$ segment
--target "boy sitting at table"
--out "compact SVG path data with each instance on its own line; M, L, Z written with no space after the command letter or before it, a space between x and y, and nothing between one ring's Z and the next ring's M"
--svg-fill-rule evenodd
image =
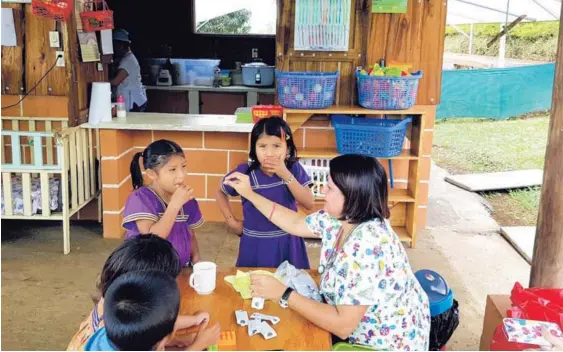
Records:
M89 340L85 347L85 351L144 351L163 350L169 340L173 338L175 331L174 326L179 312L180 302L180 295L176 281L169 274L154 270L127 273L117 278L109 287L104 297L104 313L105 327L100 328ZM187 350L202 350L206 346L211 345L215 341L202 341L202 346L191 345ZM215 327L218 335L220 331L219 325ZM201 328L205 328L206 321Z

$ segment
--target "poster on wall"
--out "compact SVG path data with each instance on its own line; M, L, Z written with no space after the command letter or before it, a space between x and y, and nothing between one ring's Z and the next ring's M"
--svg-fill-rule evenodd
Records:
M349 51L349 46L350 25L351 9L351 0L296 0L294 45L294 49L300 51Z
M406 13L408 5L408 0L372 0L372 13Z
M78 33L80 47L82 59L83 62L93 62L100 61L100 55L98 43L97 38L95 32L84 32L82 33Z

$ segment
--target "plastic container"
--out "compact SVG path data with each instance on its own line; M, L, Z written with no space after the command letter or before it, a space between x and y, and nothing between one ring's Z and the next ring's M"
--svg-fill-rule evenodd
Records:
M194 85L213 86L216 68L220 65L220 60L212 59L170 59L171 62L174 67L174 81L176 85Z
M311 190L316 198L324 198L323 188L328 184L328 180L330 173L329 164L331 159L308 159L300 158L299 161L310 178L312 182Z
M284 72L276 71L276 75L279 104L286 108L307 109L322 109L333 105L335 97L337 83L339 72Z
M404 140L408 126L413 119L409 117L401 120L380 119L370 118L354 118L344 115L332 115L332 122L335 129L337 144L337 148L340 154L359 154L373 157L384 158L390 158L398 155L402 152Z
M109 9L105 0L95 0L91 1L87 1L83 3L84 11L79 14L81 18L83 26L83 30L86 32L99 31L114 28L113 12Z
M363 75L356 71L359 105L368 109L395 110L407 109L413 106L416 100L418 89L418 84L422 74L421 70L409 76L396 77L380 76L373 76Z
M116 109L117 111L117 116L118 118L122 118L126 117L127 113L127 110L125 104L125 100L123 95L119 95L117 99Z
M247 107L240 107L242 108L238 108L235 112L236 118L236 122L239 123L253 123L252 113L251 108Z
M261 119L266 118L273 116L283 117L283 109L281 106L273 105L257 105L252 107L252 118L255 124L256 123Z

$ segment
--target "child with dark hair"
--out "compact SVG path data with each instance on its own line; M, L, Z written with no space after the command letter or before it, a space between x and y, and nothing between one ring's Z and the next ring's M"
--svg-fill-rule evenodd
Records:
M273 223L296 236L323 239L318 272L322 275L319 290L324 299L323 303L316 302L287 287L275 278L264 275L253 275L251 279L252 295L277 302L293 310L315 325L350 343L364 345L377 350L427 351L429 346L430 316L428 297L413 273L408 257L399 237L393 230L387 220L390 215L388 203L387 175L381 164L374 158L358 155L342 155L330 160L328 185L322 190L325 196L324 209L306 216L272 202L259 194L252 187L251 177L242 173L234 173L226 182L263 214L268 214Z
M187 265L190 261L195 264L200 260L199 249L194 230L203 224L203 218L197 202L193 196L193 190L185 184L186 172L186 162L183 151L179 145L171 141L165 140L159 140L152 143L142 152L135 154L130 166L133 187L135 191L129 196L124 209L124 218L122 224L127 231L126 238L136 237L141 233L153 233L168 240L178 253L181 266ZM151 180L151 185L143 186L143 176L140 165L141 157L146 176Z
M312 181L297 160L297 151L291 129L285 121L278 117L271 117L260 120L254 127L251 133L250 149L249 156L250 162L238 165L231 173L241 173L249 175L252 187L255 192L280 205L296 211L298 203L306 209L312 209L314 200L310 187ZM223 182L216 197L219 208L225 218L227 223L235 233L242 236L236 266L243 267L267 267L276 268L283 262L287 260L297 268L306 269L310 267L304 242L302 238L292 236L274 224L265 216L260 213L252 204L242 197L243 214L244 220L240 221L234 217L229 202L228 196L239 196L234 188L227 186ZM229 180L230 173L223 180Z
M95 307L85 320L81 324L79 330L68 345L67 350L83 350L85 344L92 335L105 324L104 304L104 298L110 285L118 278L127 273L149 270L159 270L175 278L180 274L181 268L177 252L168 241L152 234L143 234L124 241L110 254L104 265L97 284L98 294ZM198 325L209 319L209 314L205 312L200 312L194 315L180 315L175 323L178 330ZM175 341L172 345L185 345L189 341ZM205 333L201 335L204 340L209 338ZM192 342L202 345L202 340Z
M142 351L163 350L166 343L173 335L175 322L179 311L180 301L180 295L175 279L165 272L154 270L132 272L120 276L108 287L104 300L105 326L97 331L88 341L85 348L86 351Z

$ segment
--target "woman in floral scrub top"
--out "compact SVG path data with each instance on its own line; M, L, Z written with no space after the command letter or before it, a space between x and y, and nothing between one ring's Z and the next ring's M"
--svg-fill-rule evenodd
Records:
M277 280L269 276L253 275L251 288L254 296L279 301L285 295L289 307L316 325L351 343L369 346L375 349L412 351L429 349L430 314L428 299L413 273L405 251L398 237L384 219L390 217L387 205L387 177L383 168L376 159L355 155L344 155L333 159L330 164L330 176L327 189L324 209L307 217L280 206L254 193L249 184L247 174L233 174L227 184L234 188L275 224L286 231L300 237L322 237L322 245L319 269L322 274L320 289L326 303L317 302L290 291Z

